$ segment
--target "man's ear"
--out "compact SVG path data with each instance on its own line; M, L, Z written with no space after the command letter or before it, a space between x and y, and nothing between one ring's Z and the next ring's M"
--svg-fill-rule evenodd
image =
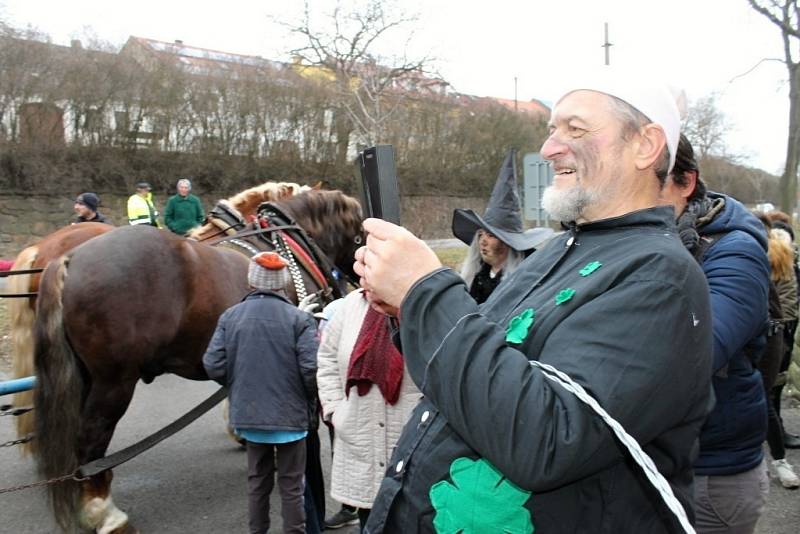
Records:
M684 177L685 185L680 188L680 193L683 198L687 199L693 194L695 190L697 185L698 173L697 171L684 171Z
M640 129L640 136L639 143L636 144L635 163L638 170L643 170L653 166L657 163L663 150L667 150L665 133L661 127L651 123L644 126Z

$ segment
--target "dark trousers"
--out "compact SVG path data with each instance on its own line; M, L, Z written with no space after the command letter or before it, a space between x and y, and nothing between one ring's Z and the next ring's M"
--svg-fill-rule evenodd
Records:
M770 338L771 340L758 362L758 367L761 373L767 400L767 406L768 424L766 438L770 451L771 457L776 460L785 458L784 437L784 432L780 416L771 398L775 381L786 353L786 340L785 335L786 327L782 331L775 334L779 338Z
M368 518L370 514L371 509L359 508L358 507L357 512L359 523L360 529L363 533L366 523L367 525Z
M319 534L323 531L324 519L320 521L316 508L313 494L309 484L305 483L304 500L304 507L306 519L305 527L306 525L305 534Z
M696 520L695 529L698 534L752 534L759 518L764 510L769 489L769 483L766 466L763 461L757 467L743 473L724 476L696 476L694 485L696 512Z
M778 371L782 373L786 372L790 366L794 344L795 333L798 325L797 319L792 321L787 321L784 331L784 350L782 359ZM768 396L768 401L771 401L778 420L782 421L780 414L781 398L784 384L774 386L771 390L771 400ZM783 433L783 428L780 429Z
M265 534L269 529L270 524L269 513L269 497L274 485L275 472L277 467L279 489L282 503L281 510L285 533L305 533L304 488L304 476L306 464L306 447L305 438L294 442L283 444L267 444L247 442L248 472L248 495L249 525L251 534Z
M772 401L769 397L770 392L768 394L767 410L768 414L767 442L769 447L771 457L775 460L784 459L786 456L784 442L784 430L782 421Z
M306 495L306 500L311 502L306 503L307 514L306 518L307 526L306 530L307 534L314 534L323 530L325 515L325 493L323 472L320 455L320 441L318 433L311 429L306 439L306 469L305 473ZM309 510L313 510L314 518L309 516Z

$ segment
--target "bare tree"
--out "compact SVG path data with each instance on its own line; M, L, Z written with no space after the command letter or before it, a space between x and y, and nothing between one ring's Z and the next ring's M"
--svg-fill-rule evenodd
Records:
M700 159L704 159L709 156L727 157L729 159L738 159L730 154L724 137L731 131L731 126L727 118L717 105L717 95L712 93L695 101L689 108L682 130L690 141Z
M404 55L394 57L382 56L376 50L390 35L416 21L415 17L391 10L382 0L370 0L360 9L345 10L339 2L332 12L325 14L320 24L311 14L318 12L305 0L303 19L294 23L281 23L293 34L302 39L303 45L290 51L300 67L308 66L329 73L339 96L337 106L339 112L344 112L350 124L338 123L336 129L339 136L348 136L348 125L363 144L372 144L383 139L388 121L406 99L419 89L418 85L431 61L430 57L410 58ZM406 42L412 37L409 32Z
M780 202L782 210L791 213L797 202L797 189L798 167L800 163L800 56L800 47L800 5L797 0L748 0L751 7L766 18L780 29L784 50L784 62L788 70L790 107L789 114L789 131L785 166L780 182Z

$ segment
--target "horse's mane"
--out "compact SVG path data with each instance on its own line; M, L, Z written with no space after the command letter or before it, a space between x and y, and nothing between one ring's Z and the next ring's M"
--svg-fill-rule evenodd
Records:
M286 198L311 189L309 186L301 185L291 182L267 182L241 192L227 199L227 203L244 215L254 214L258 206L263 202L276 201Z
M278 201L305 191L311 190L311 187L291 182L267 182L243 191L227 199L218 201L224 203L235 210L245 218L255 214L257 207L264 202ZM206 232L214 228L207 222L191 231L187 236L193 239L197 239Z
M361 234L362 216L360 202L338 190L311 190L284 199L275 203L280 207L314 238L322 249L329 254L342 247L344 239L350 239Z

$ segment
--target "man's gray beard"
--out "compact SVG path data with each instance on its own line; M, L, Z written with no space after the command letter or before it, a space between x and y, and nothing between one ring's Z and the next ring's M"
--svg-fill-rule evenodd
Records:
M575 221L582 215L585 208L596 202L596 195L577 184L569 189L564 191L557 189L553 186L548 187L545 191L542 197L542 206L554 220L565 222Z

